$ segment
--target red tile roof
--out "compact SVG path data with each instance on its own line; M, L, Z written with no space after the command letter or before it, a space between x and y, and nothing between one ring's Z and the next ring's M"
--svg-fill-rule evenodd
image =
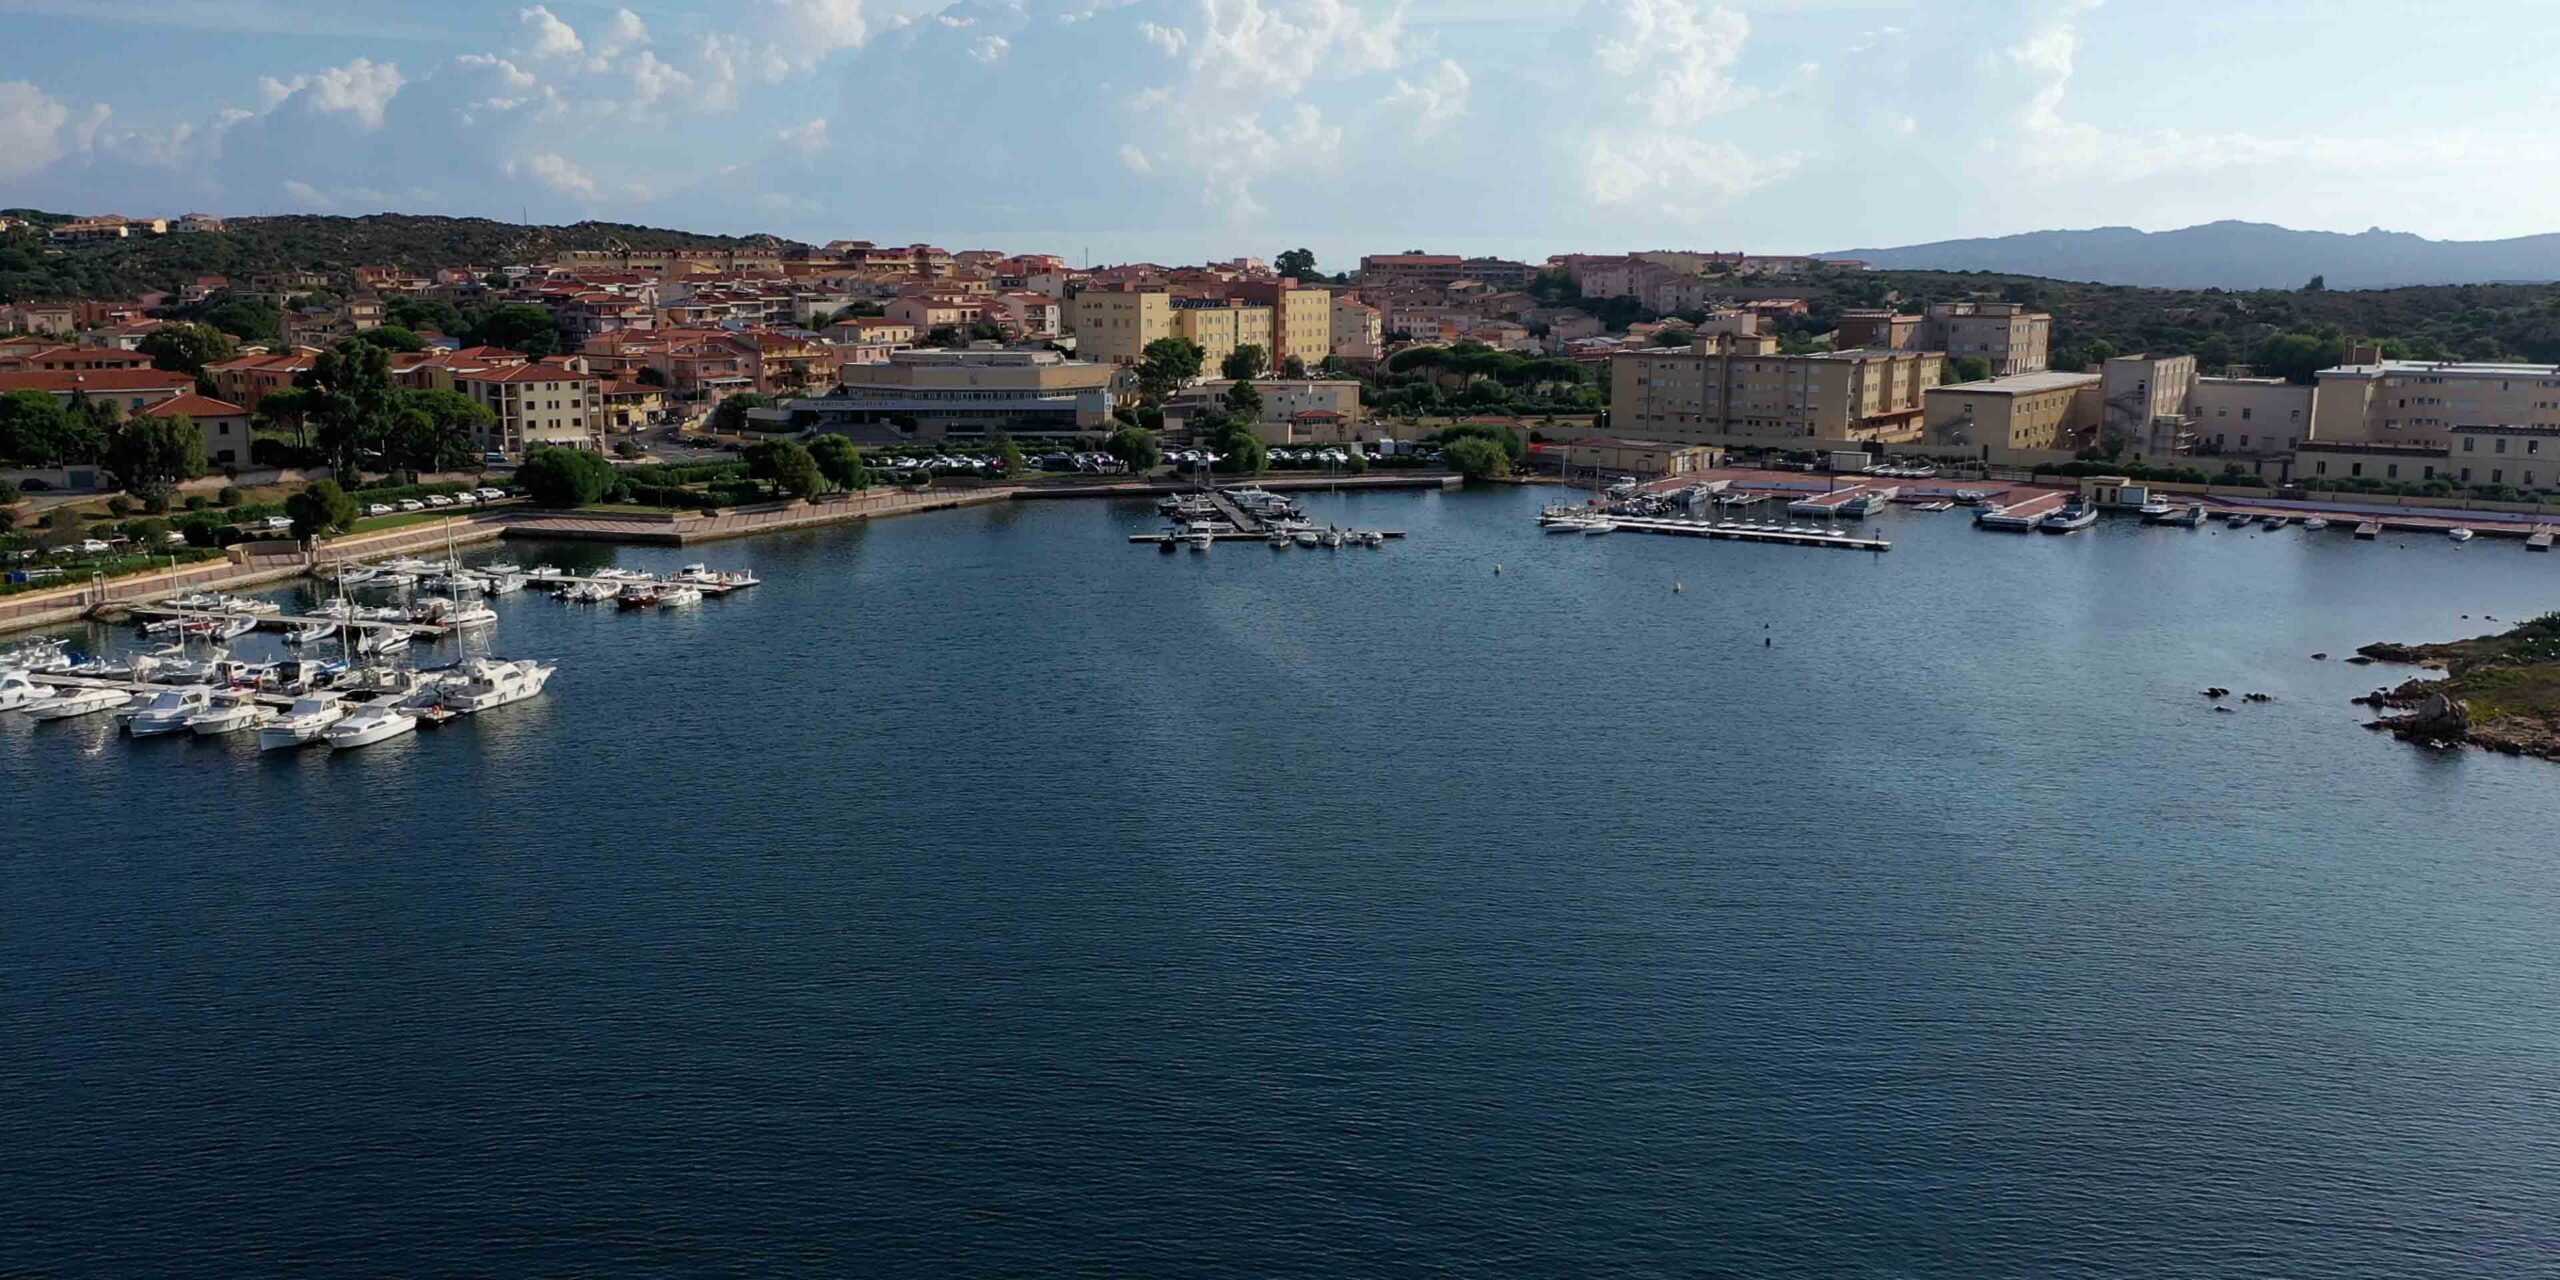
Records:
M243 417L248 411L235 404L194 393L186 393L152 405L140 411L143 417L167 417L183 414L193 418Z
M120 393L142 391L164 391L174 394L191 391L195 384L195 378L187 374L145 369L109 369L105 370L0 372L0 391L35 390L58 394L80 391Z

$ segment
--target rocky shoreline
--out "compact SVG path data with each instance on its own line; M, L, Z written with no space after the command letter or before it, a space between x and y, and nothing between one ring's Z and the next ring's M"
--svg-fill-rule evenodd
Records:
M2440 669L2442 678L2414 678L2354 699L2357 704L2401 711L2367 723L2366 728L2390 733L2404 741L2441 749L2475 746L2504 754L2560 760L2560 614L2549 614L2496 635L2439 644L2412 645L2383 642L2360 647L2359 658Z

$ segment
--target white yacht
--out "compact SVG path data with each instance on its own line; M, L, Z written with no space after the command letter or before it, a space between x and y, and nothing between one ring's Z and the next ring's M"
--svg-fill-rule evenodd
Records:
M493 595L508 594L521 590L526 586L528 579L520 573L513 572L497 573L484 570L479 578L485 594Z
M241 692L216 695L206 709L188 718L184 724L194 735L202 737L218 736L258 726L275 716L273 710L259 703L253 695Z
M414 731L417 721L415 717L393 706L383 703L373 703L362 706L321 730L320 739L333 749L348 749L372 744Z
M669 587L660 592L657 598L658 606L662 609L678 608L699 605L704 597L700 589L692 586L680 585Z
M212 703L212 691L202 685L166 689L153 696L149 703L131 713L125 720L124 728L132 736L137 738L184 730L191 718L209 709Z
M1305 548L1313 548L1321 545L1321 535L1312 529L1298 529L1292 536L1297 546Z
M1382 548L1386 540L1383 531L1371 530L1362 534L1361 539L1364 545L1371 548Z
M298 747L319 739L323 731L346 716L346 711L334 695L315 695L299 697L279 716L260 727L259 743L262 750Z
M459 668L460 682L446 686L439 698L439 705L454 712L466 714L481 712L533 697L541 693L557 666L529 660L509 661L474 659Z
M2471 529L2464 527L2455 527L2447 530L2447 536L2456 543L2471 541L2475 535Z
M0 671L0 710L14 709L55 696L53 688L35 682L24 670Z
M1585 525L1583 532L1587 536L1603 536L1613 533L1617 527L1616 523L1606 520L1592 520Z
M33 718L41 720L67 719L121 708L133 700L133 695L125 691L102 688L69 689L54 697L26 704L22 709Z
M2315 515L2304 520L2302 528L2309 531L2318 531L2328 527L2329 521L2323 517Z
M366 629L356 640L355 647L359 653L378 654L405 651L412 643L411 633L401 628L379 627Z
M1197 553L1209 551L1214 541L1213 535L1206 531L1195 531L1182 536L1191 551Z
M327 640L335 634L338 628L334 623L320 622L298 625L288 628L283 637L284 643L297 646Z

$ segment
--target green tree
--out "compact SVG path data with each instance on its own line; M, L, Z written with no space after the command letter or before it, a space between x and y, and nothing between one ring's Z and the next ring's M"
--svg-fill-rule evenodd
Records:
M1103 441L1103 449L1136 472L1147 472L1159 465L1161 458L1156 432L1141 427L1125 426L1114 431Z
M1470 479L1506 475L1512 470L1511 460L1496 442L1481 436L1466 436L1453 441L1445 446L1445 459L1451 467Z
M998 463L1007 478L1019 478L1024 472L1026 465L1024 453L1008 432L997 432L992 441L998 455Z
M1445 447L1466 439L1483 439L1500 449L1509 463L1517 465L1525 456L1525 443L1514 429L1506 424L1478 423L1464 423L1444 429L1434 439Z
M230 298L211 307L200 316L204 323L244 341L266 342L280 339L283 331L282 313L266 303Z
M480 432L496 420L489 409L468 397L446 389L403 390L393 393L390 431L382 446L387 467L417 471L457 470L471 466L479 452L476 443Z
M345 531L353 527L360 513L359 505L336 481L324 479L313 483L301 492L288 496L285 505L287 514L293 521L295 538L307 540L332 530Z
M774 396L752 392L743 392L728 396L720 401L710 416L710 428L717 433L735 434L745 430L747 425L746 413L751 409L775 407L779 402Z
M668 386L666 375L655 366L643 366L634 376L634 381L641 385L662 388Z
M1136 371L1142 399L1149 405L1159 405L1173 393L1199 377L1205 358L1205 350L1198 344L1180 337L1169 337L1151 341L1143 350Z
M461 314L451 303L440 299L418 298L400 298L389 303L385 310L385 325L396 326L415 332L430 331L447 335L459 335L465 330L465 323Z
M1268 469L1268 448L1242 423L1230 423L1216 438L1213 445L1215 451L1225 456L1225 469L1242 474L1260 474Z
M825 480L816 460L807 447L794 440L777 439L758 442L747 450L746 459L750 476L770 482L781 492L804 500L820 491Z
M519 467L516 479L536 504L563 509L587 505L599 501L616 480L612 467L603 458L587 451L553 446L533 449Z
M496 346L538 358L556 353L559 349L559 336L557 326L550 312L541 306L528 303L509 303L494 308L479 317L465 336L470 344Z
M1231 383L1224 397L1224 404L1227 414L1248 423L1259 421L1263 408L1263 399L1253 382L1246 380Z
M2252 355L2252 362L2260 373L2280 376L2297 385L2310 385L2316 382L2316 371L2340 364L2347 354L2347 345L2343 338L2296 330L2274 334L2260 342Z
M956 326L944 325L931 328L918 340L917 346L931 348L955 348L963 345L964 337Z
M319 425L319 447L336 476L349 481L356 479L364 452L382 448L391 430L394 408L388 350L371 344L346 339L318 357L303 383L318 394L315 417Z
M1239 344L1222 360L1221 373L1227 380L1248 381L1262 376L1268 370L1268 352L1260 344Z
M1316 257L1310 250L1301 247L1283 251L1276 256L1273 264L1275 272L1281 276L1298 278L1303 280L1313 278L1316 266Z
M298 448L309 448L308 420L323 409L325 397L321 392L306 387L284 387L269 392L259 400L254 416L269 427L293 433Z
M237 344L230 335L208 324L179 322L162 325L145 336L136 347L137 352L151 356L154 368L202 377L208 364L230 359L237 352Z
M1281 364L1280 374L1284 379L1297 380L1308 378L1308 368L1302 356L1293 354L1286 357Z
M354 340L384 347L393 351L413 353L425 350L427 344L419 334L409 328L392 324L385 324L356 333Z
M91 460L72 456L81 446L86 423L75 424L61 401L46 391L20 390L0 395L0 460L21 466L46 467L69 461Z
M163 417L136 416L120 423L108 439L104 464L126 490L136 494L166 493L178 483L203 473L205 465L202 434L186 414Z
M1947 384L1969 383L1984 380L1991 376L1991 363L1985 356L1954 356L1947 359L1945 363Z
M835 487L849 491L867 488L871 481L862 453L849 437L832 433L817 435L808 448L822 476Z

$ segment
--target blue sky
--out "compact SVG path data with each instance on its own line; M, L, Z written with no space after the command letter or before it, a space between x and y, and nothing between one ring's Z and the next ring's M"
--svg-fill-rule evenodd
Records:
M557 220L596 217L698 228L1055 251L1080 260L1191 259L1309 245L1335 266L1359 252L1421 247L1520 254L1653 247L1809 251L2068 226L2172 227L2229 216L2351 232L2375 225L2459 239L2560 230L2554 125L2539 117L2560 35L2540 4L2481 3L2412 20L2404 6L2345 0L2318 6L2250 0L1673 0L701 0L630 4L249 0L0 0L0 204L133 214L418 211Z

